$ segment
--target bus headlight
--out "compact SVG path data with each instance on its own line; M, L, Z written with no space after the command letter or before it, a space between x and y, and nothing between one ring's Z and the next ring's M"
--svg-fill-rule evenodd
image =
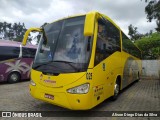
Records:
M31 79L30 83L32 86L36 86L36 83L32 80Z
M84 83L86 84L83 84L79 86L77 86L73 88L68 89L67 91L68 93L77 94L84 94L88 92L89 90L89 85L90 87L89 83Z

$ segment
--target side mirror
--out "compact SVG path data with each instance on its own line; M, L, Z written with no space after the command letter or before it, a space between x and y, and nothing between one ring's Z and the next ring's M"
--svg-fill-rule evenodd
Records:
M92 36L94 34L94 30L96 17L97 12L90 12L87 14L86 15L84 29L84 36Z
M29 29L25 32L25 33L22 43L23 46L25 46L27 42L28 37L30 33L30 32L34 31L41 32L43 30L39 28L31 28Z

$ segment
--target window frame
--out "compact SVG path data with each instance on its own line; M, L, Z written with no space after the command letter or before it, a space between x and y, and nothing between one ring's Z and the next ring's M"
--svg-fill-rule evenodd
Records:
M96 22L97 22L97 31L96 29L97 34L96 45L95 53L94 66L98 65L98 64L108 57L114 53L118 51L121 52L121 32L119 28L116 28L118 27L114 25L111 21L106 18L102 17L103 18L98 18ZM105 40L107 39L101 38L102 41L109 42L108 45L112 45L113 48L116 48L114 49L112 49L111 52L112 53L108 52L109 54L109 55L105 56L104 54L103 55L104 57L100 60L99 59L97 63L96 60L97 62L96 58L97 60L96 55L96 54L100 54L98 53L97 52L97 44L100 37L98 33L99 27L99 23L103 23L101 24L105 26L105 28L108 28L109 25L109 29L106 29L106 33L105 31L106 35L105 33L106 38L109 38L107 37L112 35L110 34L111 35L107 35L107 30L111 29L111 28L113 29L114 28L112 36L114 34L117 36L115 37L109 37L112 39L107 41ZM116 42L115 43L111 40L115 39ZM107 50L106 48L106 51L110 51L109 50L109 49ZM101 53L100 57L102 55L102 54ZM117 33L117 34L114 33L118 32Z

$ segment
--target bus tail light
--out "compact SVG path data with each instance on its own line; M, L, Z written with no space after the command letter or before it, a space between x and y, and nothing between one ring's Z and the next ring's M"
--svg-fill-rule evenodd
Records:
M77 94L84 94L88 92L89 90L89 85L90 87L89 83L84 83L86 84L83 84L79 86L77 86L73 88L68 89L67 91L68 93Z

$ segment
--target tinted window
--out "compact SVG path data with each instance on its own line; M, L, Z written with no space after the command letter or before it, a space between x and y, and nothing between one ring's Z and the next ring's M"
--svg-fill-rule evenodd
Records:
M34 58L36 51L36 49L31 48L27 48L23 47L22 50L22 57L27 58Z
M33 66L33 69L46 72L47 68L47 72L56 73L67 73L85 71L88 67L89 62L91 53L92 45L92 38L84 36L84 30L85 16L78 16L80 17L75 17L61 20L47 25L44 28L44 33L41 40L40 41L35 59ZM47 40L46 41L44 36L46 36ZM54 67L54 66L58 66L59 67ZM44 64L48 63L47 64L47 65ZM41 66L39 67L36 66Z
M132 42L123 32L122 34L122 46L124 47L122 47L124 51L136 57L141 58L141 52Z
M97 42L96 49L95 64L96 65L103 60L118 50L120 50L120 33L118 29L111 23L108 20L104 19L103 20L99 20L98 23L98 31Z
M0 46L0 61L11 59L20 57L19 56L20 48L19 47L5 46Z

